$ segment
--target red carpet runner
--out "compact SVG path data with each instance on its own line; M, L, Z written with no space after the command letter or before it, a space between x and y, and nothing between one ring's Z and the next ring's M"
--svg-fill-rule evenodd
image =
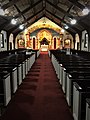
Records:
M3 115L1 119L2 120L73 120L72 114L71 113L68 107L64 96L59 84L54 70L51 62L46 52L42 52L37 60L26 77L22 84L19 88L15 95L8 106L6 111Z

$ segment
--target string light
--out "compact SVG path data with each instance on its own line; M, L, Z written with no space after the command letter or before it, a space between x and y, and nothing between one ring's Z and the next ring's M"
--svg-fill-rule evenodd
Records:
M21 25L20 24L19 29L23 30L24 29L24 25Z

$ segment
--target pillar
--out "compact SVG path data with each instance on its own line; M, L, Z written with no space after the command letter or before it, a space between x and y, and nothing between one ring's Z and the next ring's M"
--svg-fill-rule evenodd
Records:
M90 29L87 31L88 35L88 50L90 53Z
M80 46L80 51L82 47L82 33L79 33L80 43L79 42Z
M7 50L9 50L9 40L10 32L7 32Z

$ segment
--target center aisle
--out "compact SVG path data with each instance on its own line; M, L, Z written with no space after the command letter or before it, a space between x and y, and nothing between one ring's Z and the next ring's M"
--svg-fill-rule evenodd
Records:
M8 106L6 111L3 115L1 119L2 120L67 120L74 120L67 104L63 93L61 89L57 78L53 67L47 52L41 52L39 58L38 58L28 74L16 93Z

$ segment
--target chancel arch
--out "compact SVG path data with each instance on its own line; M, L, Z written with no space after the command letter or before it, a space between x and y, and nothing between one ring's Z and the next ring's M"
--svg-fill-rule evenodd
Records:
M41 42L43 44L44 43L45 45L45 40L48 44L48 48L51 48L52 39L52 35L51 32L45 29L41 30L40 30L37 35L38 43L38 48L42 47L41 46Z

